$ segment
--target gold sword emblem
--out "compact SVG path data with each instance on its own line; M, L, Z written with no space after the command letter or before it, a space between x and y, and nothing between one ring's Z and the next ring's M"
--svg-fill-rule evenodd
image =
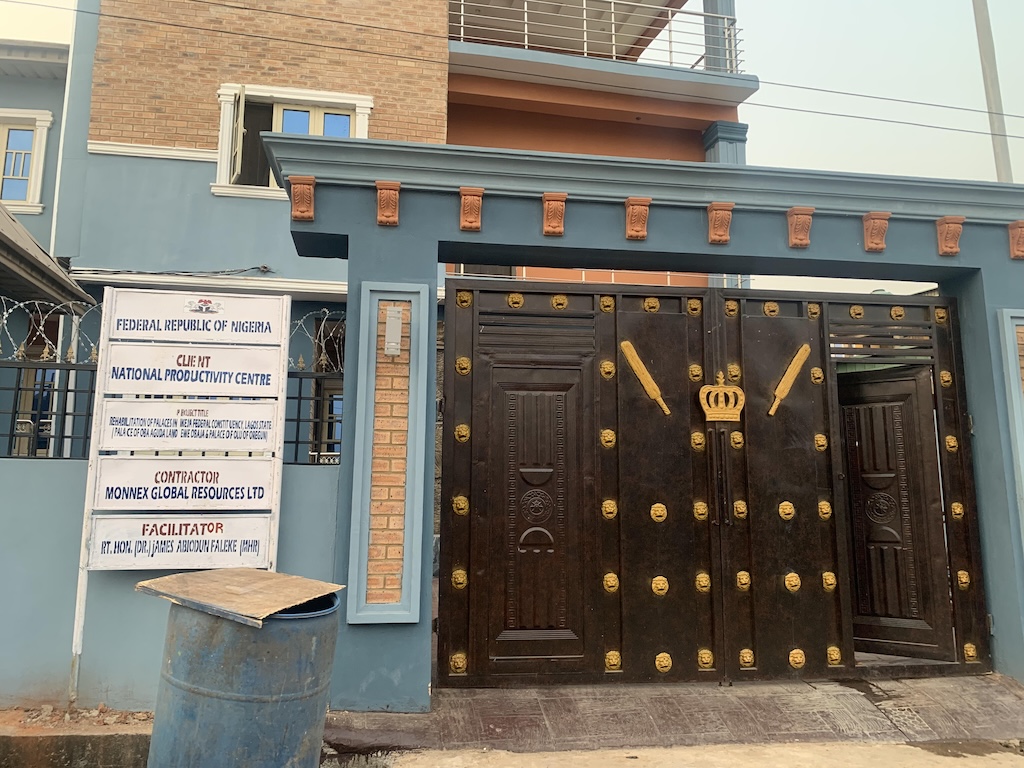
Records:
M648 396L658 404L666 415L670 415L671 411L663 399L660 389L653 379L646 367L640 358L631 342L622 340L620 347L630 367L640 382Z
M774 391L774 401L768 412L768 416L774 416L783 399L787 397L803 365L809 357L810 351L810 346L805 343L798 350L791 361L781 380Z

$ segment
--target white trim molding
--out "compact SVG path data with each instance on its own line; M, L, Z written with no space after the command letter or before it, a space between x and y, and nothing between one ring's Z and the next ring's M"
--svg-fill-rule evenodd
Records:
M312 280L289 278L236 275L172 274L153 274L126 272L104 269L71 267L70 274L73 279L84 285L97 285L121 287L207 291L239 292L255 294L290 295L297 300L336 301L347 296L348 283L344 281Z
M41 193L45 162L45 154L48 131L53 123L53 113L47 110L4 108L0 107L0 123L9 126L30 126L34 129L29 180L26 201L3 201L10 211L20 213L40 213L43 209L41 203ZM17 211L11 204L29 209ZM5 148L0 146L0 157Z
M211 162L218 162L218 150L180 147L173 147L89 140L87 144L88 152L92 154L115 155L132 157Z
M44 205L40 203L28 203L20 201L0 201L0 203L12 214L32 215L41 214L44 209Z
M211 183L210 187L213 194L217 196L257 199L280 200L288 200L288 192L278 187L268 187Z
M268 103L284 102L290 104L315 106L351 112L353 116L352 138L368 138L369 115L375 105L371 96L276 86L246 85L244 89L245 99ZM235 100L243 89L242 84L230 83L221 86L217 93L220 109L219 133L217 155L217 171L215 183L211 185L212 194L245 197L267 197L262 194L239 194L223 192L223 187L232 186L236 189L259 190L266 191L266 188L231 185L232 146L235 124Z

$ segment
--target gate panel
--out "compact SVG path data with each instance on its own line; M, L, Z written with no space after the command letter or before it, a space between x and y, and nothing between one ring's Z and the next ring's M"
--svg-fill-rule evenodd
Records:
M820 304L796 299L784 300L740 295L735 311L727 304L726 328L728 361L739 360L745 397L743 447L729 450L730 462L738 475L745 459L750 524L734 526L726 532L730 545L725 550L736 555L726 564L730 570L741 568L746 555L752 582L756 676L761 677L824 677L854 665L853 643L843 634L838 590L843 588L842 564L837 555L831 463L835 446L831 445L828 400L823 369L825 357ZM742 616L743 602L733 601L733 612Z
M619 422L618 442L622 567L623 640L622 655L624 678L638 681L679 680L716 675L712 656L718 649L719 628L714 620L714 596L711 587L718 579L707 505L695 515L694 500L705 503L708 450L695 451L691 446L691 431L703 432L703 414L694 406L702 378L688 375L690 364L704 368L702 297L662 296L657 305L627 296L619 300L617 366ZM652 399L640 378L648 375L660 393L664 406ZM639 364L631 365L621 345L631 344Z

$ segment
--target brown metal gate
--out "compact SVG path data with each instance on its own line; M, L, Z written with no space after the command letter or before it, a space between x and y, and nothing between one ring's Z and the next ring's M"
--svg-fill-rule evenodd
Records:
M447 286L438 677L447 685L845 677L860 674L856 653L932 659L977 671L989 665L976 524L953 313L946 299L828 298L714 290L452 281Z

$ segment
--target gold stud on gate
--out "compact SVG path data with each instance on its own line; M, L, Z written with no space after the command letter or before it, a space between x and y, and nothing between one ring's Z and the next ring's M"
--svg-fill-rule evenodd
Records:
M468 575L465 569L454 569L451 575L451 585L457 590L465 589L468 584Z
M817 433L814 437L814 446L816 451L823 452L827 450L828 446L828 440L825 434Z
M563 310L567 308L569 303L568 296L562 294L553 295L550 301L552 308L556 310Z
M955 453L958 451L959 445L957 438L951 435L947 435L945 438L945 447L947 451L951 453Z
M452 498L452 507L456 515L463 516L467 515L469 511L469 501L467 497L462 495L458 495Z
M739 663L741 668L750 668L754 666L755 659L753 649L743 648L739 653Z
M468 291L458 291L456 295L456 305L461 308L467 308L472 305L473 299L473 294Z
M947 388L951 387L953 382L953 378L951 372L947 370L940 370L940 383L943 388Z
M616 369L615 363L610 360L602 360L599 367L601 376L605 379L608 380L612 379L615 375Z
M651 579L651 586L652 592L657 596L662 597L666 595L669 589L669 583L666 577L658 575Z
M890 316L892 320L896 321L900 321L904 319L905 315L905 309L901 306L893 306L890 310Z
M693 514L695 519L699 521L707 521L709 514L709 508L706 502L700 501L695 501L693 505Z
M763 307L763 314L768 317L776 317L779 313L779 306L777 302L771 301L765 301Z
M660 300L655 297L648 297L643 300L643 311L650 313L657 313L660 308Z
M655 658L655 666L658 672L662 673L666 673L670 671L672 667L672 661L671 656L667 653L663 652L658 654Z
M942 324L946 323L948 316L947 310L944 308L936 308L934 313L935 319L937 323Z
M616 433L610 429L603 429L600 434L600 441L603 447L608 448L614 447L616 443Z
M784 520L791 520L795 514L795 507L790 501L784 501L779 504L778 510L780 517Z
M830 593L836 589L837 581L835 573L826 571L822 573L822 583L824 591Z
M796 593L801 588L801 580L799 575L793 571L786 574L784 579L784 583L787 590L791 593Z
M712 669L714 665L714 656L712 650L703 648L698 650L697 657L698 667L701 669Z
M829 501L818 501L818 510L819 518L824 521L829 520L832 515L832 507Z
M853 319L862 319L864 316L864 310L863 306L859 305L852 305L849 310L850 317Z
M840 649L834 645L829 645L826 650L826 658L828 666L840 666L842 663L842 655Z
M611 499L605 499L602 503L601 511L604 518L610 520L616 517L618 510L616 501Z
M509 293L506 298L507 303L510 308L516 309L521 308L524 304L524 296L520 293Z
M703 373L702 366L695 364L691 364L688 368L688 375L691 382L699 382L703 380Z
M730 443L733 448L738 450L743 448L745 442L743 433L739 431L732 431L730 435Z
M691 433L691 448L695 451L703 451L705 447L705 435L701 432L695 431Z
M965 591L969 589L971 582L970 574L964 570L959 570L957 573L957 583L960 590Z
M650 509L650 515L653 521L660 523L664 521L667 517L667 509L665 505L661 503L654 503Z
M746 501L738 500L733 503L733 514L738 519L746 519L748 514L748 507Z
M741 371L740 366L736 363L728 363L726 374L729 382L735 384L739 382L741 378Z
M813 319L817 319L821 314L821 308L820 304L816 303L809 303L807 308L807 312L808 318Z
M620 671L622 666L621 655L619 651L608 651L605 655L605 670L609 672L616 671Z
M460 443L466 443L470 438L470 428L468 424L460 424L455 427L454 434L456 441Z
M687 300L687 311L690 316L699 316L702 311L702 303L700 299L692 298Z
M736 575L736 585L737 589L744 592L749 591L751 584L751 577L749 571L738 571Z
M613 312L615 308L615 298L611 296L601 296L599 300L599 306L601 311L607 313Z
M695 588L700 593L706 593L710 592L711 586L711 576L705 571L698 571L695 577Z
M616 574L609 572L604 575L603 580L603 586L605 591L609 593L615 593L619 587L619 580Z
M454 674L465 674L468 668L468 662L467 655L461 651L450 656L449 663L450 671Z
M824 371L819 367L812 367L810 373L810 377L813 384L819 385L823 383L825 379Z
M468 357L461 356L456 359L455 364L455 369L458 374L463 376L468 375L471 371L472 366L471 361Z
M978 652L976 646L972 643L965 643L963 647L964 657L965 661L970 662L978 662Z
M964 515L965 509L963 504L959 502L953 502L950 508L950 512L953 519L958 520L963 519Z
M737 317L739 309L739 305L738 301L734 300L727 300L725 303L725 312L726 316L731 317Z
M796 648L789 653L789 663L792 668L797 669L802 669L806 661L804 652L800 649Z

